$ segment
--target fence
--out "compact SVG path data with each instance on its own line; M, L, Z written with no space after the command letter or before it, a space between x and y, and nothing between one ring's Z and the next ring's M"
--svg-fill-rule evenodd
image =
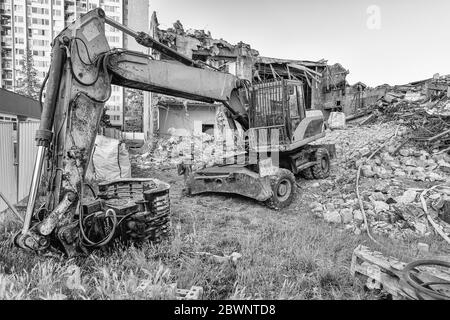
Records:
M17 169L15 163L15 154L14 149L15 145L15 141L13 126L13 122L0 122L0 190L10 202L15 203L17 202ZM3 200L0 199L0 211L4 211L7 207Z
M12 203L17 203L23 200L28 194L33 172L37 148L35 144L35 133L39 126L39 122L18 122L17 131L14 130L13 123L5 122L0 122L0 190L8 199ZM0 200L0 211L4 211L7 207L3 200Z
M18 191L17 200L20 201L28 195L33 173L37 150L35 139L35 134L39 127L39 122L21 122L18 126L18 184L17 188Z

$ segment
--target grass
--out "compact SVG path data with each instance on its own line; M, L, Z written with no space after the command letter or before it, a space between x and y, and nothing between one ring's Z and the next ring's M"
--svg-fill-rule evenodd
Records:
M0 225L0 299L175 299L175 288L188 289L192 286L203 286L205 299L380 299L377 294L365 291L361 282L352 278L349 271L353 251L360 243L407 261L417 256L416 240L401 245L388 239L380 239L382 247L375 246L365 235L357 236L340 226L329 224L311 214L308 204L318 197L327 202L326 196L312 192L308 181L299 181L304 187L291 207L278 212L273 211L252 200L237 196L210 195L183 197L181 191L183 184L182 178L177 176L175 170L165 171L141 170L134 168L133 176L154 177L171 183L172 226L173 234L171 240L156 246L147 243L140 247L126 247L118 245L107 251L97 251L88 257L80 257L69 260L63 257L46 257L23 251L7 244L19 226L9 218ZM243 256L235 265L231 262L222 264L195 253L200 251L223 255L239 252Z

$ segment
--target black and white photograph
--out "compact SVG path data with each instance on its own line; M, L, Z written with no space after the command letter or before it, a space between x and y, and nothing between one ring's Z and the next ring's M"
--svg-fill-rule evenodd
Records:
M20 300L97 301L144 301L143 307L161 312L160 319L245 318L251 316L285 319L313 300L389 301L400 300L450 300L450 1L444 0L65 0L0 0L0 301Z

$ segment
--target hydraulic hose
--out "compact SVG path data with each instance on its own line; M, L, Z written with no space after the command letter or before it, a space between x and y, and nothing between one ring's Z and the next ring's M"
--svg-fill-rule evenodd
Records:
M421 282L418 278L414 276L414 271L417 267L432 266L438 266L450 268L450 262L443 261L437 260L418 260L407 265L403 270L403 277L406 282L412 287L413 287L418 297L423 300L426 296L434 300L450 300L450 295L445 295L431 288L432 287L437 285L450 287L450 282L445 280L437 282L419 283Z

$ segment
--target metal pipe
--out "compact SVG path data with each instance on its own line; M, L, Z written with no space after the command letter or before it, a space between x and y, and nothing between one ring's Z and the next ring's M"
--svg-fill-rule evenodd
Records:
M149 47L154 49L162 53L167 56L176 60L184 64L189 66L193 66L201 68L201 66L193 60L188 57L165 45L161 43L146 33L146 39L149 43L148 44ZM139 34L133 30L119 23L112 19L105 16L105 23L131 36L135 39L139 37Z
M25 218L22 230L22 235L26 234L29 230L34 210L34 207L37 196L39 186L46 148L43 146L38 146L35 165L32 178L32 182L30 187L29 196Z
M8 200L3 194L3 193L0 192L0 196L3 200L16 216L21 222L24 222L24 220L23 218L18 212L15 208Z

